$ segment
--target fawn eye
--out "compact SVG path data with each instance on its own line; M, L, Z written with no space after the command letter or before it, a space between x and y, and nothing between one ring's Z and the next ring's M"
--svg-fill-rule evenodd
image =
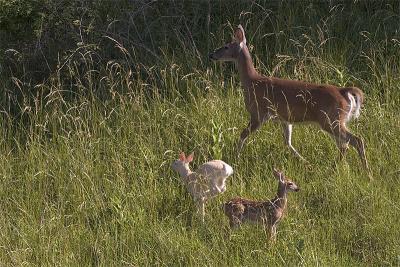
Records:
M228 46L225 46L224 49L227 50L228 48Z

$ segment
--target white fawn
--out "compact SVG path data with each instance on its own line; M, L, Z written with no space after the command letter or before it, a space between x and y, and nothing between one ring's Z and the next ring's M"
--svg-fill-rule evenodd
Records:
M345 124L353 117L358 117L363 99L363 92L357 87L346 87L342 88L332 85L322 85L293 80L282 79L260 75L254 67L251 56L247 47L244 29L240 24L235 31L233 41L217 49L209 55L210 59L220 61L232 61L237 63L239 73L244 95L245 106L250 115L250 121L247 127L242 131L238 145L239 154L249 134L255 131L266 121L270 119L281 121L284 131L285 143L296 156L303 160L304 159L291 144L292 124L302 122L312 122L317 124L324 130L333 136L340 151L340 159L344 156L349 144L357 150L364 167L368 169L363 140L349 132Z
M270 235L270 241L276 241L276 229L277 225L283 216L287 206L287 194L290 190L296 192L300 190L298 186L290 180L280 171L274 170L274 176L279 181L278 186L277 194L274 199L263 201L256 201L245 199L238 197L232 199L223 205L224 214L229 218L231 228L234 228L245 222L262 223L267 229Z
M205 163L198 167L198 169L194 172L190 170L189 163L194 159L194 153L193 153L186 157L184 152L181 152L178 159L172 163L172 169L178 172L184 181L189 192L192 196L197 206L198 212L201 216L202 222L204 222L205 212L205 202L209 199L218 195L226 191L226 178L233 174L233 168L222 160L213 160Z

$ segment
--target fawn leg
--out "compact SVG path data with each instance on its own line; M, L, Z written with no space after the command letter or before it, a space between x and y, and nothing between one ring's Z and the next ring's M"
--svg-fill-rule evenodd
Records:
M229 224L230 224L230 228L232 229L236 228L240 225L240 221L238 217L234 216L233 215L230 219Z
M271 224L269 231L270 229L270 240L271 242L275 242L276 240L276 224L272 225Z
M204 224L205 218L205 202L206 201L202 200L201 205L201 213L202 221Z
M226 185L224 180L219 178L220 179L212 179L211 182L211 191L213 195L216 195L222 193L226 191Z
M205 219L204 220L205 216L205 200L203 199L199 199L197 202L197 212L198 214L201 218L202 223L204 223Z

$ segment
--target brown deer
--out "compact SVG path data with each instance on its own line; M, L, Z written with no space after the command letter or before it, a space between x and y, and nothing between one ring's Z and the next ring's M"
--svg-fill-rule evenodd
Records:
M276 197L270 200L264 201L255 201L237 197L230 200L223 205L224 214L229 218L231 228L234 228L245 222L261 223L267 228L270 235L270 240L275 241L276 239L276 229L277 225L283 216L287 206L287 194L290 190L296 192L300 190L298 186L290 180L281 172L274 169L274 176L279 181L277 193Z
M357 87L339 87L332 85L320 85L294 80L290 80L263 76L258 73L254 67L251 56L247 47L244 29L240 24L235 31L233 41L217 49L209 55L210 59L220 61L235 61L237 65L243 90L245 105L247 110L250 114L250 121L247 127L242 131L238 145L239 154L249 134L255 131L266 121L270 119L281 121L284 131L285 143L296 156L303 160L304 159L291 144L292 124L303 122L314 122L324 130L333 136L340 151L340 160L344 155L350 143L357 151L364 167L368 169L363 140L349 132L345 124L352 118L359 116L361 105L363 101L363 92Z

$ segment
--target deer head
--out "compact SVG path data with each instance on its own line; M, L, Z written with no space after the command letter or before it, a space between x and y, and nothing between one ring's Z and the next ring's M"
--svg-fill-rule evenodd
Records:
M209 58L212 60L221 61L236 61L243 47L246 46L246 42L245 33L243 28L240 24L237 29L234 32L234 37L232 42L228 43L221 47L217 49L213 52L209 54Z
M296 192L300 190L300 188L286 176L282 173L284 172L279 171L276 169L274 169L273 172L275 177L279 182L279 187L283 187L285 190L286 191L292 191Z
M193 161L194 157L194 152L193 152L188 156L186 157L184 152L181 152L178 159L173 162L171 166L173 170L178 172L181 176L185 177L190 174L190 172L189 163Z

